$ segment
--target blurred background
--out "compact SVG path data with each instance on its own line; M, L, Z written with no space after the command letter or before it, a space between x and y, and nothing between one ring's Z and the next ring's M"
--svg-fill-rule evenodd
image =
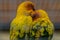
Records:
M17 7L21 3L28 0L0 0L0 30L1 31L0 34L1 36L0 36L0 40L5 40L6 39L6 40L9 40L8 36L9 37L9 31L8 30L9 30L10 27L10 24L13 18L16 16L16 9L17 9ZM51 20L54 23L54 26L55 26L55 34L54 34L54 40L60 40L59 36L60 37L60 0L29 0L32 1L33 3L35 3L35 7L36 9L42 9L45 10L48 14ZM8 31L8 32L7 31ZM7 36L6 35L7 35ZM5 36L6 36L6 37ZM55 39L56 38L56 39Z

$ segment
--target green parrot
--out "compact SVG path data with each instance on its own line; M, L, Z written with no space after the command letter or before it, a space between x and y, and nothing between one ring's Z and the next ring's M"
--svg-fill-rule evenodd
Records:
M30 31L32 27L32 17L30 16L32 11L35 9L33 8L34 6L32 2L28 1L22 3L18 6L17 11L16 17L12 20L10 27L10 40L29 40L29 37Z

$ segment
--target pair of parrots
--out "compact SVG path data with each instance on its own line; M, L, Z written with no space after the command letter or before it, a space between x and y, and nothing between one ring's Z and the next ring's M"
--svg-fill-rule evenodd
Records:
M46 12L45 11L40 9L41 10L35 10L34 5L32 2L28 1L22 3L18 6L17 11L16 17L12 20L10 27L10 40L51 40L54 32L54 28L53 24L50 20Z

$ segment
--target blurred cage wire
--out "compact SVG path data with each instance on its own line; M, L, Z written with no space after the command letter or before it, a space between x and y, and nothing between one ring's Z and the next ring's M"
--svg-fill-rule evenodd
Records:
M28 1L26 0L0 0L0 30L7 29L9 29L9 25L12 19L16 16L16 12L17 6L21 3L25 1ZM45 10L48 14L52 22L54 23L55 27L60 29L59 25L60 27L59 23L60 25L60 0L29 0L32 1L34 4L35 2L35 8L37 9L41 9Z

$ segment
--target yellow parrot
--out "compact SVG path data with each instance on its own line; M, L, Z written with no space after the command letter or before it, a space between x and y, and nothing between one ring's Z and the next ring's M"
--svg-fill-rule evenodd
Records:
M31 40L33 39L34 40L51 40L54 32L54 28L53 24L50 20L47 13L43 10L39 9L41 10L34 10L36 11L32 12L32 16L31 14L33 21L32 25L33 23L31 33L32 37L31 35Z
M34 10L34 4L32 2L28 1L27 1L25 2L24 2L20 4L19 5L17 9L17 13L16 16L12 21L10 27L10 40L28 40L28 39L29 35L28 37L29 33L30 29L31 31L32 25L32 17L30 16L32 11Z

